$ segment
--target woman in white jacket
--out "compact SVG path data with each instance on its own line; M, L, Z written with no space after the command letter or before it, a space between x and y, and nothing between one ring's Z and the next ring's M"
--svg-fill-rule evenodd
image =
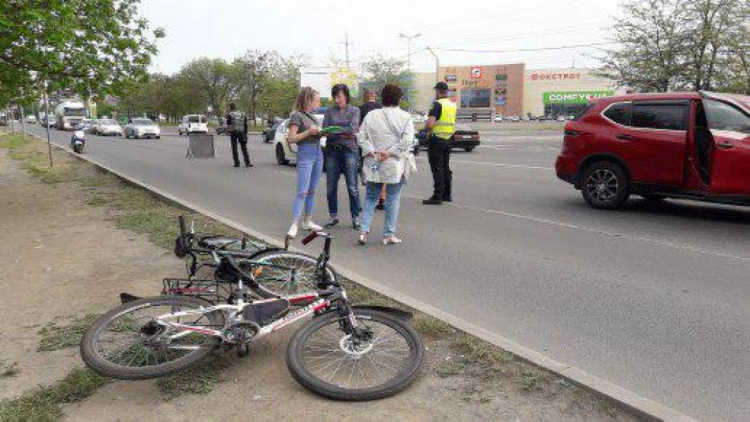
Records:
M408 156L411 152L414 139L414 125L410 114L398 108L402 93L398 86L388 83L381 92L383 108L369 112L359 128L358 139L364 159L363 167L365 179L367 183L364 207L359 238L360 245L366 243L376 206L382 187L386 186L385 222L383 244L397 244L402 242L396 235L396 225L399 209L401 192L408 176L409 164Z

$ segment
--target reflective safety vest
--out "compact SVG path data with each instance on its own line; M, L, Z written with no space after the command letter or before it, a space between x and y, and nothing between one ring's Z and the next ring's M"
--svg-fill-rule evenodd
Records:
M436 101L441 104L442 109L440 118L436 122L432 130L432 134L437 137L444 139L450 139L455 132L456 113L457 109L456 104L447 98L442 98Z
M244 113L237 111L233 111L229 113L231 118L230 126L228 131L235 133L244 133L245 129L244 123L245 117Z

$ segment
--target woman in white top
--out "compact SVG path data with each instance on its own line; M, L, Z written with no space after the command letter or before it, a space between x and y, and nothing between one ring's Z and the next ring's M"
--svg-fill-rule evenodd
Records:
M369 112L359 128L358 139L364 159L363 169L367 186L359 240L360 245L366 243L376 205L382 188L386 186L385 222L383 244L397 244L402 242L396 235L396 226L402 189L408 175L409 164L407 158L411 151L414 140L414 128L412 119L410 114L398 108L402 93L398 86L388 83L381 92L383 108Z

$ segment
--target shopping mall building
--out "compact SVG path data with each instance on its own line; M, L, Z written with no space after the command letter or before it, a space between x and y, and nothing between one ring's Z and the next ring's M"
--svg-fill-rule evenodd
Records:
M499 114L503 116L543 116L574 115L582 109L589 100L619 93L611 80L598 76L593 69L568 68L527 70L524 63L514 64L440 67L436 78L434 73L417 73L415 83L418 94L413 107L417 110L428 110L434 93L432 89L436 81L445 81L449 87L449 95L458 105L459 118L465 119L488 120Z

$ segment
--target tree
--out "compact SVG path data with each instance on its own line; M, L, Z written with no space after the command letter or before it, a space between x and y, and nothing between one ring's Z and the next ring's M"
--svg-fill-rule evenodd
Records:
M628 86L640 91L701 90L716 90L747 93L750 89L750 74L747 64L749 40L746 20L750 11L747 0L626 0L621 5L623 18L617 18L612 37L618 47L608 51L602 60L604 64L603 74L616 80L620 86Z
M406 66L406 61L401 59L393 58L386 58L379 55L371 59L362 63L362 69L364 72L364 81L362 85L367 88L375 90L379 92L387 83L392 83L400 86L404 93L404 100L402 106L408 107L410 99L410 94L413 90L413 74Z
M150 32L146 20L137 15L138 0L101 0L97 1L79 0L52 1L32 0L5 0L0 3L0 86L12 95L21 95L25 92L42 89L39 82L48 82L50 90L71 89L85 97L95 92L118 93L134 82L144 78L152 57L157 51L155 40L164 36L162 28Z

